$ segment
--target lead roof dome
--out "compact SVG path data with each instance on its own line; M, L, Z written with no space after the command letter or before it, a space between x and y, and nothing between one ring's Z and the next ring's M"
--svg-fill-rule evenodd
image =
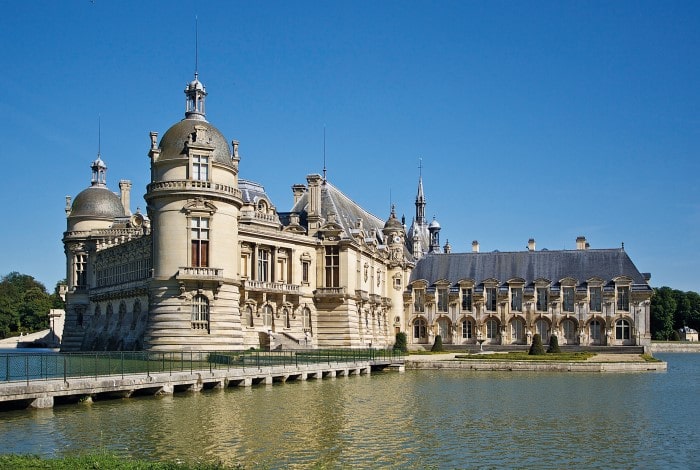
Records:
M87 188L78 194L73 201L69 218L81 217L92 218L106 218L111 219L125 216L124 208L119 197L114 193L105 187L101 186L92 186Z
M183 158L186 154L185 147L185 143L190 141L190 136L195 133L195 126L200 126L205 128L206 132L206 141L201 143L214 147L213 154L213 161L230 167L234 167L230 148L223 134L214 126L207 121L202 119L190 119L186 118L175 124L167 130L161 139L159 161L168 160L175 160Z

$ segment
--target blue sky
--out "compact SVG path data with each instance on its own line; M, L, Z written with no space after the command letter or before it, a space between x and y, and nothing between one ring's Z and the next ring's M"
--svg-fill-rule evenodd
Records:
M292 208L291 184L303 183L307 174L321 172L323 165L323 130L326 126L326 160L329 180L376 216L387 218L392 200L411 224L421 157L428 215L442 224L441 241L448 239L454 251L470 251L472 240L479 240L482 251L522 251L532 236L540 249L574 249L576 236L585 235L593 249L624 246L641 272L652 272L652 285L700 291L700 86L700 2L491 1L213 2L75 0L11 2L4 6L0 24L5 72L1 128L3 172L0 194L12 224L1 232L0 275L15 271L32 275L51 289L66 273L61 237L66 227L64 203L90 184L90 167L98 151L98 122L101 118L101 153L108 166L108 186L117 192L120 178L133 181L132 210L145 207L142 198L148 179L149 130L162 133L184 116L184 86L192 78L195 65L195 14L199 25L199 73L208 90L207 117L230 140L240 140L241 177L262 183L280 212Z

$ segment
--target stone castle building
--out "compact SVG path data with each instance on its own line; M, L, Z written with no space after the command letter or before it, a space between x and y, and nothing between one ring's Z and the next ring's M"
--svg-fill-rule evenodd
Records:
M393 209L385 221L370 214L320 174L307 174L305 184L293 184L291 210L281 213L259 183L239 178L239 141L229 142L205 117L206 89L196 74L186 88L185 116L158 139L157 132L150 132L150 180L145 193L147 213L130 213L130 181L119 181L119 196L107 188L106 165L99 155L92 165L91 185L66 203L67 229L63 234L67 272L66 319L62 350L239 350L251 348L340 348L391 347L397 332L406 332L410 345L431 344L438 333L447 344L493 343L498 344L527 344L536 332L546 341L554 334L565 344L625 345L649 343L649 275L640 273L623 249L592 250L581 236L576 250L536 251L533 239L527 252L480 253L477 241L471 253L452 253L448 242L440 248L438 221L426 222L423 183L419 177L415 216L408 230Z

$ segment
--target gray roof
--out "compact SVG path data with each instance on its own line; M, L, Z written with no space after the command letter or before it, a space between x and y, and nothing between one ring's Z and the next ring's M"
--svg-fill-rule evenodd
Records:
M74 218L78 217L111 219L125 216L124 208L119 197L107 188L99 185L95 185L87 188L78 194L73 201L69 217Z
M239 179L239 187L244 203L249 204L253 204L257 203L260 199L264 199L271 203L270 199L266 193L264 187L259 183L248 180L243 179Z
M375 228L379 239L383 239L382 230L386 222L368 212L327 181L321 185L321 215L325 220L329 220L329 214L333 213L336 214L336 223L342 226L347 237L352 237L352 231L355 227L357 220L362 218L364 231L368 231ZM306 225L309 192L307 191L297 202L290 211L292 213L297 213L301 215L302 225Z
M651 289L625 251L621 249L587 249L585 250L567 250L508 252L429 254L419 260L411 275L411 282L423 278L430 285L443 278L453 284L461 280L472 279L477 285L488 279L497 279L502 284L512 279L523 278L527 285L538 279L548 279L554 284L567 277L575 279L579 285L594 277L598 277L609 283L613 279L619 276L629 276L640 290Z
M213 156L213 161L233 168L232 154L228 144L222 133L215 127L207 121L202 119L184 119L169 128L163 136L160 142L160 146L161 152L159 160L180 159L185 157L185 143L189 140L189 136L195 131L195 125L205 127L209 141L205 143L214 147Z

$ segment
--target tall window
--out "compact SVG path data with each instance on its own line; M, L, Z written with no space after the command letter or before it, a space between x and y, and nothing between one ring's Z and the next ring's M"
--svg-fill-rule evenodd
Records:
M543 319L539 319L535 325L536 333L539 334L543 343L547 343L549 340L549 324Z
M574 287L563 287L563 311L568 312L574 312Z
M598 312L602 311L602 287L590 287L589 292L589 298L590 296L589 305L590 311L594 312Z
M486 322L487 336L488 339L496 339L498 336L498 321L492 318L493 319L490 319Z
M304 331L308 331L310 333L312 332L311 311L308 307L304 307L302 311L302 317L303 327Z
M461 309L464 311L471 311L472 309L472 289L470 288L463 288L462 290L461 303Z
M200 181L209 181L209 158L205 156L197 155L192 155L192 179Z
M629 295L630 291L629 287L624 286L624 287L621 286L617 288L617 310L625 311L629 311Z
M208 267L209 226L209 219L202 217L193 217L191 220L191 254L192 258L191 263L193 267Z
M246 306L245 311L247 324L250 328L254 326L254 315L253 310L251 306Z
M309 283L309 276L310 262L308 261L302 261L302 283Z
M524 338L524 324L522 320L516 317L511 323L511 340L515 342L520 341Z
M209 303L207 298L203 295L197 295L193 297L191 324L192 329L209 329Z
M486 293L486 311L496 311L497 299L497 291L496 287L488 287L485 289Z
M576 329L575 324L572 320L568 319L563 322L564 337L565 337L567 341L574 341L575 339L576 333Z
M414 321L414 336L413 334L414 339L425 339L427 336L427 324L426 320L422 318L419 318Z
M438 312L446 313L448 310L448 288L438 288Z
M269 250L260 248L258 251L258 258L257 281L268 282L270 278L270 254Z
M548 307L548 288L537 288L537 296L536 311L547 311Z
M630 340L630 330L631 330L629 322L626 320L619 320L616 324L616 340Z
M473 334L473 326L471 321L465 319L465 320L462 321L462 338L467 339L471 339Z
M450 323L448 319L444 317L443 317L438 320L438 331L441 337L444 341L449 339L449 324Z
M288 308L285 307L283 310L284 323L284 327L288 329L291 327L290 317L290 313Z
M339 287L339 250L338 246L325 246L325 287Z
M76 287L83 288L87 286L87 255L83 254L77 254L75 260L76 279L75 280Z
M601 338L601 325L599 321L597 320L592 320L589 325L590 335L591 339L595 341L599 341Z
M425 312L425 289L414 289L414 312Z
M511 310L516 311L522 311L523 288L519 287L517 288L511 288Z

